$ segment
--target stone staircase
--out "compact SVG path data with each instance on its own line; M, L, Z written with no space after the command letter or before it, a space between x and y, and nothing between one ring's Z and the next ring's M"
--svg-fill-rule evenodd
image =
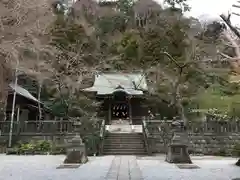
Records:
M145 146L143 139L143 134L141 133L107 133L104 140L103 153L105 155L145 155L147 154Z

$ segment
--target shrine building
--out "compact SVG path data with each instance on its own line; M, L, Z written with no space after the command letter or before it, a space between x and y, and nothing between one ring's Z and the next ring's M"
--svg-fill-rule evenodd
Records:
M141 124L142 117L147 115L148 111L143 105L145 100L144 95L148 91L147 82L145 76L139 73L133 73L129 74L125 73L100 73L95 76L95 80L93 86L89 88L84 89L84 91L94 93L96 99L101 102L101 108L100 106L99 116L105 119L107 124L112 124L117 121L123 121L129 124L136 125Z

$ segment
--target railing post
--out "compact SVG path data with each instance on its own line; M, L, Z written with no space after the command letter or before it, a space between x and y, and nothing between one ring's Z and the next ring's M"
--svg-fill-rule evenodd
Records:
M148 155L152 155L152 147L151 149L152 140L150 136L149 135L148 128L147 130L147 125L145 120L142 120L143 135L145 144L146 146ZM149 141L150 139L150 143L149 145Z
M103 120L100 128L100 141L101 141L99 145L100 146L99 149L99 154L102 155L103 153L104 140L105 136L105 127L106 123L105 120Z

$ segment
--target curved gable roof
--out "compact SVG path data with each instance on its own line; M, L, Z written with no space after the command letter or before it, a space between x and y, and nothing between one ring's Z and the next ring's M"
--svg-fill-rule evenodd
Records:
M143 92L148 90L147 83L145 76L139 73L127 74L129 73L102 73L95 76L95 81L93 86L83 90L88 91L97 92L97 94L101 95L105 95L114 93L119 88L117 87L121 87L126 93L134 95L139 95L143 94Z

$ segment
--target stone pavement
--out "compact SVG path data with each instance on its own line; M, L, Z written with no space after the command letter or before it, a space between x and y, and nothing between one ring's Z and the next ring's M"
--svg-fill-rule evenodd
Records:
M193 163L199 167L198 169L181 169L174 164L169 164L164 161L165 157L164 155L149 157L123 156L90 157L90 162L75 169L56 169L64 160L65 156L12 156L0 155L0 180L75 180L230 180L236 178L240 178L240 168L235 166L236 159L232 158L212 157L207 156L199 157L192 157Z

